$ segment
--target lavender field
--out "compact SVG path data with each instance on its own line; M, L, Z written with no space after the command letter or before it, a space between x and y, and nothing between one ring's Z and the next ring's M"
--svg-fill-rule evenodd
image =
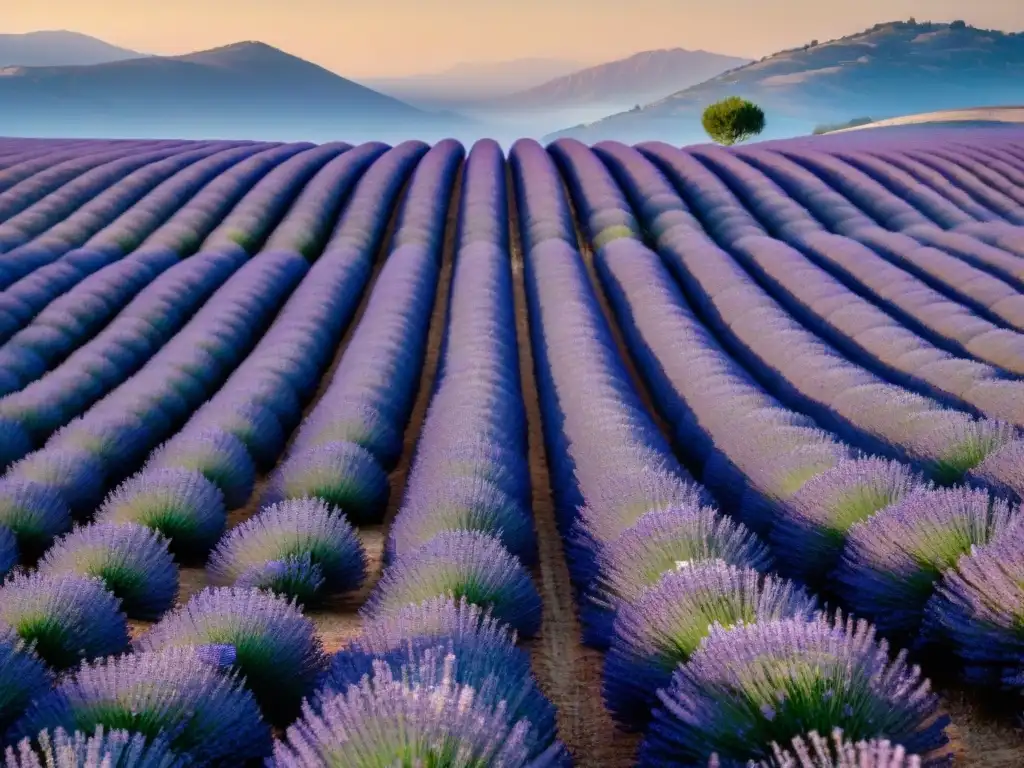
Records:
M0 734L8 768L257 765L354 768L615 767L889 768L1024 765L1024 512L1024 129L911 127L772 142L735 149L520 140L506 155L496 143L288 144L247 142L0 140Z

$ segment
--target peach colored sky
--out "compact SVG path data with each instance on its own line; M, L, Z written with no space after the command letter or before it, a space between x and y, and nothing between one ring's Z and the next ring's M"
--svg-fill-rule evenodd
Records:
M647 49L680 46L757 57L816 38L823 40L861 30L877 22L914 16L919 20L947 21L962 18L976 26L1024 31L1024 0L622 0L268 0L5 0L0 18L0 32L23 32L42 29L69 29L94 35L116 44L156 54L182 53L248 39L258 39L318 63L345 76L366 77L431 72L459 62L543 56L597 63Z

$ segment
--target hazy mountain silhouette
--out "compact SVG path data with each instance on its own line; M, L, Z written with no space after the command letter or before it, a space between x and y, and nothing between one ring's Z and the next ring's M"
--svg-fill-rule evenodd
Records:
M372 88L409 103L427 108L456 108L525 90L586 67L586 63L558 58L525 58L498 62L462 62L442 71L401 77L362 79L363 83Z
M501 101L502 105L531 109L539 109L601 103L608 104L644 104L748 63L750 60L703 51L693 51L676 48L641 52L622 59L587 68L511 95Z
M142 57L141 53L109 44L99 39L75 32L61 30L57 31L42 31L23 34L0 34L0 66L69 66L98 64Z
M0 134L33 136L176 137L184 138L213 137L327 140L401 139L414 135L429 139L439 138L456 120L431 115L263 43L245 42L182 56L140 58L89 66L67 67L17 67L0 70Z
M958 22L949 25L911 22L880 23L869 30L825 43L781 52L673 94L636 111L622 113L547 136L572 136L588 142L611 139L631 142L658 139L677 143L706 140L700 127L700 114L706 105L727 96L737 95L752 99L765 109L768 125L764 138L810 132L815 125L842 121L865 115L878 119L910 113L1020 102L1024 70L1024 35L977 29Z

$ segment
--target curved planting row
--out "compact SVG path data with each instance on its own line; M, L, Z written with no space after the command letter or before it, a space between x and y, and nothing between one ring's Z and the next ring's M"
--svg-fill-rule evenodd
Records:
M695 316L658 257L635 239L623 239L609 245L597 256L602 277L663 414L680 431L679 444L691 447L693 461L704 467L705 484L749 525L767 535L783 571L817 588L830 589L859 614L875 621L884 632L913 640L919 632L923 610L939 573L953 565L958 557L996 537L1010 522L1010 509L981 491L931 489L910 467L874 458L860 457L802 415L788 410L766 393L721 347ZM633 191L637 210L658 197L667 182L634 149L606 144L597 149ZM905 579L894 582L883 577L898 562ZM894 520L902 527L898 536L893 536Z
M390 492L384 468L396 460L417 383L425 335L433 299L442 228L438 223L428 235L425 248L395 248L386 260L364 313L317 404L303 422L287 457L273 472L259 513L225 535L212 556L207 572L215 583L265 587L310 602L326 594L356 590L366 577L366 555L352 525L380 521ZM349 318L369 277L386 228L387 214L409 172L416 163L401 214L403 220L430 222L424 214L436 213L462 156L460 146L444 142L424 154L426 147L412 143L392 152L392 167L402 171L365 179L366 195L355 195L320 262L333 262L360 290L351 297L345 311ZM405 254L424 253L426 274L416 272ZM298 409L290 409L286 422L289 432L299 419ZM320 375L303 385L308 397ZM398 435L391 443L380 443L381 436ZM366 418L376 405L378 419ZM328 351L338 344L341 328Z
M943 483L955 483L1001 449L1015 450L1016 431L1001 422L978 420L883 380L843 357L796 322L746 274L744 270L712 240L678 197L659 194L658 200L668 208L652 231L660 253L703 318L770 390L784 402L807 413L854 444L878 454L908 460ZM1016 479L996 469L1011 486Z
M697 162L678 157L683 155L663 146L645 148L658 159L670 178L686 193L687 201L713 238L756 278L799 321L849 355L855 361L912 390L1018 426L1024 426L1024 385L1001 371L970 359L958 358L934 346L855 293L782 240L769 237L721 180ZM608 147L610 157L621 156L626 148ZM836 237L834 249L840 253L848 242ZM937 315L951 302L938 302ZM898 291L899 280L890 280L890 285ZM952 327L956 315L945 318ZM962 312L958 319L970 321ZM850 257L860 259L856 251Z
M41 258L23 258L20 252L5 254L14 270L29 272L2 292L6 304L17 309L10 316L1 338L6 341L12 332L26 324L46 306L88 276L123 258L152 225L153 221L140 223L139 218L166 218L183 203L182 196L191 197L204 184L253 151L245 147L242 152L230 151L202 159L168 179L105 230L121 239L121 244L103 243L103 232L99 242L90 241L87 246L68 251L65 247L49 247L33 252ZM94 201L101 207L108 207L102 196ZM95 219L95 213L89 210L85 217ZM145 212L148 204L154 208L150 215ZM16 366L25 360L9 361ZM166 259L166 254L159 254L158 259ZM74 216L67 221L73 224Z
M606 660L605 697L618 721L628 727L648 729L639 757L639 765L704 764L714 755L718 764L745 765L747 760L770 759L774 743L785 745L807 730L844 726L853 739L885 735L915 751L929 751L943 745L943 718L935 719L937 700L900 655L891 663L885 643L877 641L870 626L820 614L815 600L794 584L764 574L772 562L764 546L741 525L719 516L713 509L682 505L650 512L606 548L598 560L599 576L586 599L613 615L606 640L612 647ZM580 166L572 146L553 145L591 240L598 245L597 260L631 246L640 257L644 247L628 236L634 217L602 165ZM880 686L861 699L864 682L889 673L905 688ZM835 701L820 702L795 692L828 684ZM893 720L883 723L876 713L883 711ZM565 323L558 313L548 310L551 317Z
M833 273L861 295L880 305L902 323L934 343L955 353L968 355L1016 374L1024 373L1024 335L997 325L933 289L913 275L890 263L856 240L829 234L807 210L786 196L783 190L756 170L724 153L695 150L694 154L730 184L737 194L773 235L803 253L808 259ZM649 150L678 184L695 162L685 154L662 146ZM884 249L896 257L909 250L908 238L864 236L870 246ZM723 233L715 236L735 241L747 233ZM976 286L980 291L986 287L984 281ZM688 195L692 206L697 199ZM705 177L715 178L705 171Z
M73 248L81 245L114 218L122 213L157 184L190 165L221 150L236 147L238 143L210 143L184 151L164 150L113 162L85 174L60 188L34 205L0 224L0 243L5 244L4 263L9 275L5 275L4 287L43 264L48 263ZM98 171L104 171L95 178L89 178Z
M161 149L175 149L181 151L189 147L202 146L192 142L174 141L145 141L131 143L127 146L117 142L87 142L83 147L70 147L57 152L32 152L21 162L3 169L0 175L0 220L6 221L83 174L105 164L123 159L127 156L148 154Z
M250 256L239 247L204 250L169 269L145 289L94 339L80 348L58 367L22 390L0 399L0 418L7 420L9 430L13 430L12 422L28 435L32 444L37 445L139 369L160 347L174 336L195 312ZM354 180L383 150L377 145L368 145L363 149L352 150L323 170L321 183L311 182L308 195L302 195L284 221L304 216L310 207L316 208L322 205L324 191L335 187L347 191ZM327 210L318 222L321 230L327 230L332 211ZM7 452L8 461L17 457L11 447ZM118 367L113 370L107 361L117 361Z
M192 253L232 206L256 184L272 168L302 150L303 146L286 145L257 153L224 172L202 189L139 247L121 259L91 273L65 271L68 280L80 280L75 285L60 292L36 290L22 301L28 308L24 315L35 315L26 323L11 315L0 336L6 342L0 349L0 355L8 374L0 385L0 393L7 394L23 387L29 378L51 368L99 331L146 286L183 257ZM30 373L20 371L26 363Z
M962 234L940 233L944 237L958 243L960 248L926 245L902 232L891 232L880 227L870 215L872 211L862 210L808 170L773 152L748 151L734 155L758 170L784 190L788 197L805 208L831 231L865 244L880 256L919 278L930 286L994 322L1019 330L1024 329L1024 303L1019 292L1024 286L1024 263L1019 258ZM879 198L872 196L868 200L874 203Z
M524 529L533 528L521 496L525 462L525 422L513 341L494 336L513 329L503 155L492 141L475 145L464 168L459 208L459 222L443 356L402 505L391 526L385 550L387 568L362 611L366 625L361 636L333 658L329 687L340 693L367 675L375 686L413 670L414 679L435 689L435 695L450 695L451 686L476 690L475 707L488 718L495 760L511 760L513 765L572 765L562 745L556 741L554 709L537 687L526 654L515 646L517 636L534 636L540 624L540 598L522 562ZM510 470L519 473L515 499L490 481L506 479ZM451 730L453 742L472 744L472 736L457 724ZM435 214L437 247L443 234L444 207ZM434 288L439 265L438 252L431 255ZM395 233L400 243L410 243L410 232ZM533 552L532 534L526 533L526 549ZM442 680L443 663L451 668Z

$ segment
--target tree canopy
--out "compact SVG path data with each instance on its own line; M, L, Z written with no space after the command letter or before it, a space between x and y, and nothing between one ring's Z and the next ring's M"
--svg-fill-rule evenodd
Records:
M723 145L728 146L744 141L761 133L765 126L765 115L761 108L749 101L738 97L731 97L707 106L702 117L702 123L705 130L713 140Z

